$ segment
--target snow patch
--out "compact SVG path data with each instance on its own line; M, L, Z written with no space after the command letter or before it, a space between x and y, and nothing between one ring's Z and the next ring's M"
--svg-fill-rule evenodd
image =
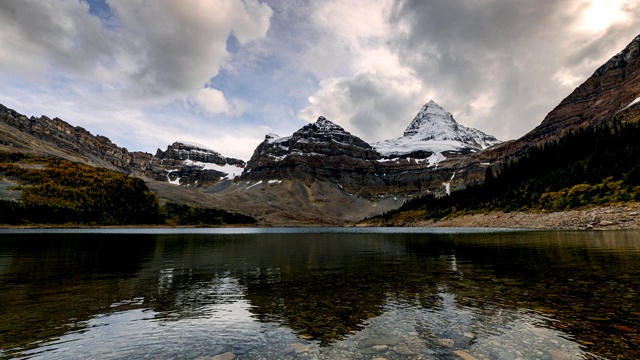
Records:
M189 166L196 166L201 168L204 170L214 170L219 171L226 174L226 178L233 179L241 175L245 168L234 165L227 164L223 165L217 165L219 164L201 162L199 161L185 160L182 164Z
M281 137L275 134L271 133L267 135L266 134L265 139L266 141L271 144L280 143L288 141L291 137L292 136L285 137Z
M286 158L287 157L289 156L287 155L277 156L270 154L267 155L272 158L272 159L276 161L280 161Z
M443 182L445 189L447 195L450 195L450 184L453 179L454 179L456 172L454 171L451 178L450 178L449 182Z
M440 162L446 159L444 155L441 154L443 153L437 152L427 158L428 162L429 162L429 166L435 166Z
M215 151L206 146L195 142L183 141L177 141L177 143L189 146L195 148L202 149L200 150L205 150L209 152L215 152Z
M419 151L426 151L434 153L456 150L461 150L469 147L470 146L460 141L452 140L423 140L413 137L403 137L393 140L386 140L381 142L373 143L372 145L378 152L384 156L397 156Z
M246 190L247 190L256 186L262 184L262 180L261 180L256 183L247 187Z
M637 98L627 105L625 108L628 108L635 105L636 104L640 103L640 97Z
M176 180L171 180L170 175L172 172L173 171L169 172L168 171L167 177L167 181L171 184L176 185L180 185L180 177L177 177Z

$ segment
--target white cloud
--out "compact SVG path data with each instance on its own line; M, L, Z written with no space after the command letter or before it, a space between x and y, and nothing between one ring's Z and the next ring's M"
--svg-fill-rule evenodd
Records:
M331 55L334 44L341 44L349 56L349 76L331 76L321 80L319 90L309 98L309 106L301 111L300 116L308 121L314 121L317 116L322 115L341 125L354 134L368 141L380 140L400 135L425 100L420 83L416 78L411 68L401 64L397 54L389 47L389 37L394 31L387 18L392 4L391 1L381 0L377 1L328 1L321 4L312 17L320 31L328 35L325 42L320 43L312 51ZM324 50L317 47L325 46Z
M357 73L353 78L341 77L332 78L321 81L319 90L309 98L310 106L302 110L300 116L310 122L315 121L321 115L340 125L353 134L362 138L367 141L374 141L392 138L400 136L412 117L416 114L422 104L419 94L419 86L414 83L412 87L411 79L401 77L379 76L376 72Z
M238 100L228 101L222 92L216 89L210 88L203 88L198 93L195 99L199 106L211 114L224 114L228 116L238 116L242 115L244 108L243 104Z
M232 34L243 44L264 37L269 27L269 20L273 11L265 4L261 4L254 0L198 0L182 1L164 0L150 3L141 1L121 0L111 0L110 4L121 21L121 27L118 31L122 42L118 56L120 67L130 88L140 95L154 99L170 99L188 95L198 91L211 78L215 77L229 56L226 47L227 38Z
M138 0L108 0L115 19L102 19L90 14L88 5L82 1L72 0L49 1L23 0L0 2L0 64L24 73L48 70L50 75L57 77L92 79L104 90L117 89L125 96L160 103L197 93L211 78L216 76L228 57L226 46L227 39L232 33L243 44L265 37L273 11L266 5L255 0L163 0L150 2Z
M103 34L101 22L98 18L90 16L88 4L77 1L65 1L9 0L0 2L0 66L7 70L41 78L51 68L59 68L63 71L76 75L90 72L96 67L101 59L109 56L110 50Z
M580 31L587 32L594 34L598 34L605 30L609 27L616 23L625 23L631 20L624 7L634 4L627 1L613 0L583 0L578 6L582 8L580 21L577 26Z

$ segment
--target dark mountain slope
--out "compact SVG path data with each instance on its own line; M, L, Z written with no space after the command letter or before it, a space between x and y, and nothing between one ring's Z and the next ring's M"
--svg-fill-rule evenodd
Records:
M621 51L601 66L582 84L578 87L547 115L540 125L519 139L498 146L479 155L479 159L490 160L513 158L525 152L530 148L548 141L556 140L564 134L581 127L598 125L604 122L613 123L613 121L626 122L635 122L640 121L640 109L632 103L640 97L640 35L635 38Z

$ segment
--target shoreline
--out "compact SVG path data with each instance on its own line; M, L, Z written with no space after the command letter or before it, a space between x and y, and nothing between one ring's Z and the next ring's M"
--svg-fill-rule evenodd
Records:
M402 220L383 224L347 223L342 225L334 224L299 224L293 225L275 224L230 225L214 226L182 226L157 224L145 225L104 225L58 224L0 225L0 230L39 229L180 229L213 228L273 228L282 227L286 228L329 227L457 227L530 229L535 230L640 230L640 202L635 202L618 203L606 206L588 207L574 210L547 212L546 211L530 212L519 211L509 212L494 211L486 213L462 215L435 220Z
M636 202L614 204L607 206L590 207L572 210L549 212L525 212L521 211L507 212L494 211L480 214L464 215L436 220L422 220L406 222L395 226L440 227L491 227L544 230L640 230L640 203Z

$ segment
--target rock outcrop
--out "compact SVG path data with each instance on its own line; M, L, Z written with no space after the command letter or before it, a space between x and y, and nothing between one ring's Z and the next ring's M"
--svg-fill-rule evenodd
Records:
M58 118L50 118L45 116L29 118L0 104L0 146L4 146L7 151L20 151L49 154L92 165L100 166L125 171L132 168L143 171L149 168L153 155L142 152L129 152L126 148L120 147L113 143L106 136L94 135L82 127L74 126Z
M289 137L279 137L273 134L267 135L262 143L258 145L241 178L242 180L257 181L261 180L278 179L316 180L333 182L355 194L363 191L367 192L369 188L377 188L385 185L381 180L372 175L375 171L375 165L372 161L380 159L380 155L367 143L361 139L347 132L342 128L321 116L315 123L304 126Z
M145 173L157 181L167 181L173 184L179 185L198 186L207 186L212 185L222 180L232 180L242 172L246 164L243 160L224 157L219 153L202 145L190 142L185 142L175 142L167 147L166 152L158 149L153 159L152 166L150 170Z

